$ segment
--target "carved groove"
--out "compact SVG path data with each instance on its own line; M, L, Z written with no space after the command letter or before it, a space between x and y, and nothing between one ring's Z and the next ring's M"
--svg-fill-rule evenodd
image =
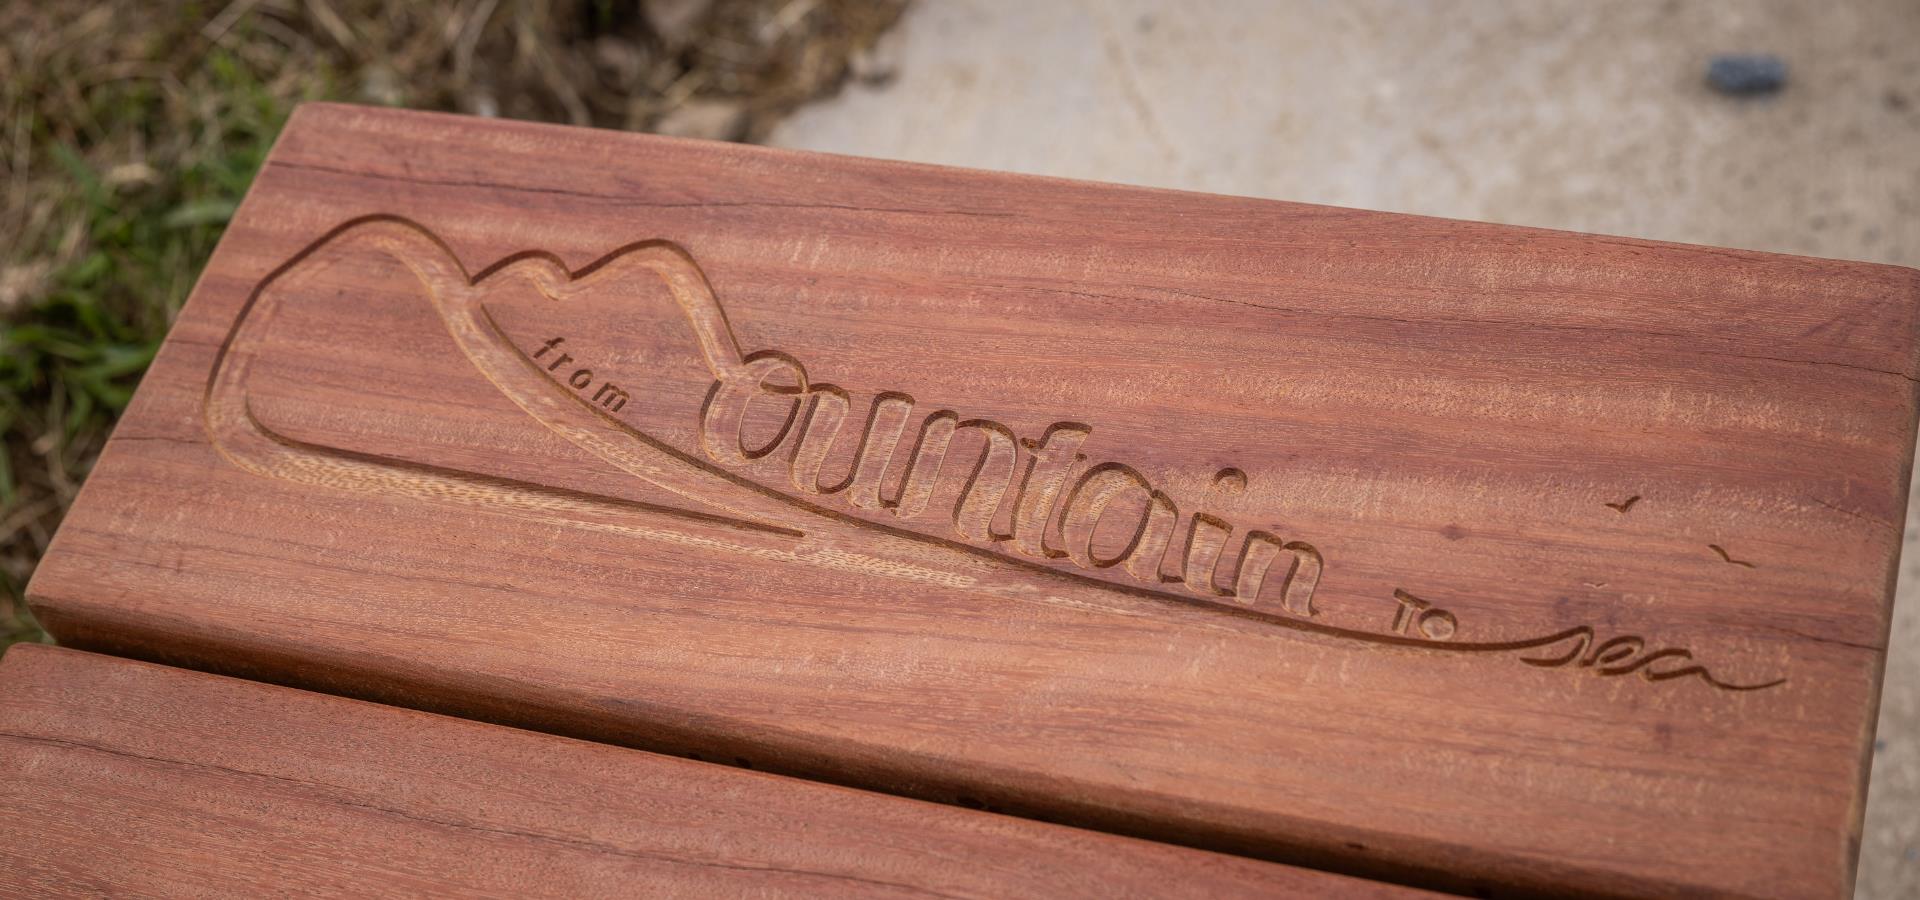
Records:
M723 549L782 560L1023 595L1016 585L1000 584L960 557L990 560L1016 572L1060 578L1063 585L1209 610L1243 621L1367 643L1451 653L1510 653L1572 644L1565 654L1521 658L1532 667L1590 669L1605 677L1637 673L1650 683L1692 676L1717 689L1746 692L1781 685L1786 679L1744 685L1720 681L1699 664L1655 669L1655 662L1692 660L1692 652L1674 647L1646 653L1644 638L1623 635L1595 645L1593 628L1582 625L1530 640L1452 642L1454 619L1443 610L1425 610L1418 619L1423 637L1329 626L1309 621L1326 560L1312 544L1246 529L1235 557L1224 552L1238 527L1210 511L1193 511L1181 542L1179 506L1139 472L1116 462L1079 469L1089 426L1061 421L1027 447L1026 467L1020 468L1022 442L1006 426L941 410L922 418L912 449L896 462L916 401L896 391L875 395L846 478L825 485L821 471L851 412L851 396L833 385L808 383L801 361L771 349L744 356L703 273L686 250L662 240L630 244L575 272L541 251L512 255L470 277L447 246L421 226L394 216L373 216L343 223L278 267L255 287L215 359L204 402L206 429L220 455L247 472L316 486L480 506L515 514L677 542L712 541L631 520L652 517L724 526L783 546L724 543ZM463 354L501 393L543 426L618 468L704 510L673 508L571 491L290 440L257 419L247 402L246 385L276 307L268 288L303 260L333 245L365 245L400 261L422 282L428 301ZM657 279L673 296L715 381L699 411L702 461L634 429L615 415L632 396L608 381L594 394L592 370L511 343L481 302L494 279L526 279L548 299L559 302ZM981 447L958 492L949 524L960 541L834 511L806 498L843 494L847 506L908 522L928 513L956 440L974 436ZM823 545L814 532L911 539L927 550L912 560L849 553ZM1137 492L1142 507L1119 553L1098 554L1094 534L1117 497ZM754 402L785 404L784 425L760 446L744 446L740 427ZM772 460L784 446L794 495L728 470ZM1237 495L1247 487L1245 472L1225 468L1214 479L1219 494ZM1120 571L1145 584L1135 588L1061 567ZM1009 501L1011 531L995 531L996 517ZM895 467L904 465L896 498L885 496ZM1182 585L1192 597L1164 590L1165 584Z

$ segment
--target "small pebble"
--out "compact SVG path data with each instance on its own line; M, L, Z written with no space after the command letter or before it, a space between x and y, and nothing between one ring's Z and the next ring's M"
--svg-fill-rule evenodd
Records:
M1712 87L1724 94L1736 96L1754 96L1774 93L1783 88L1787 80L1788 68L1785 60L1770 54L1724 54L1713 57L1707 68L1707 80Z

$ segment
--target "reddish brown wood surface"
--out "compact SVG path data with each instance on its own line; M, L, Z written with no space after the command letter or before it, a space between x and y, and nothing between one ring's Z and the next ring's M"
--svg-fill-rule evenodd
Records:
M1421 892L1307 870L825 785L69 650L22 645L0 663L0 802L6 811L7 839L0 842L0 893L25 896L129 895L148 896L756 896L1413 896Z
M260 176L30 590L42 618L67 642L654 749L739 756L782 772L1461 890L1835 896L1849 885L1915 424L1915 272L1895 268L369 109L312 105L298 115Z

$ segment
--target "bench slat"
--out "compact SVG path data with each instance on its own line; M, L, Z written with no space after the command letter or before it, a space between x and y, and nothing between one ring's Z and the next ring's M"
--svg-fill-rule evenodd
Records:
M68 650L26 645L11 649L0 663L0 802L7 811L7 840L0 842L0 883L35 895L252 896L313 893L358 896L1085 896L1414 896L1416 891L1317 872L914 801Z

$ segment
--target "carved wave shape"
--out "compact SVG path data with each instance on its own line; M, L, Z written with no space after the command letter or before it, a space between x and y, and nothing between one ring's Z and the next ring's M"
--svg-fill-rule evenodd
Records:
M1333 626L1312 621L1311 590L1322 564L1312 546L1255 532L1243 548L1234 586L1221 589L1212 578L1220 546L1195 557L1190 538L1184 578L1165 578L1157 567L1131 572L1145 584L1129 585L1063 569L1059 557L1083 568L1106 568L1168 553L1161 496L1125 466L1094 467L1096 485L1067 495L1062 520L1072 518L1076 495L1087 498L1079 515L1097 520L1114 492L1131 486L1149 491L1148 512L1125 552L1101 556L1088 546L1049 547L1045 530L1057 496L1037 515L1042 527L1025 535L1039 559L1024 559L1000 548L1017 537L990 533L990 514L1002 495L964 492L953 523L963 541L861 518L746 478L634 429L606 408L549 376L542 364L510 341L482 303L494 279L525 278L549 299L565 303L607 283L652 278L667 287L715 380L703 417L702 448L714 462L746 462L773 449L740 445L738 431L712 427L716 402L724 410L732 392L784 370L797 398L807 385L799 362L776 352L742 353L717 298L690 254L668 241L629 244L574 272L549 253L517 253L471 276L448 246L423 227L399 216L377 215L351 220L326 233L267 275L252 291L214 360L203 410L211 443L226 460L252 473L320 487L488 507L509 514L772 560L956 586L1022 600L1037 599L1033 587L1003 573L1049 576L1053 591L1083 594L1094 607L1099 595L1122 595L1237 620L1347 640L1447 654L1511 654L1558 648L1547 655L1518 657L1530 666L1588 671L1607 677L1637 674L1649 683L1691 678L1723 691L1756 691L1785 684L1785 677L1751 685L1722 681L1681 648L1651 649L1641 636L1619 636L1597 643L1593 628L1583 625L1528 639L1485 642L1438 640ZM298 441L263 423L248 403L247 381L265 349L264 336L277 311L273 284L323 248L352 245L383 252L410 269L462 354L505 396L540 424L608 463L681 499L686 507L663 506ZM779 439L796 434L794 481L803 495L845 492L855 507L886 504L855 474L829 492L817 482L819 451L790 420ZM1268 566L1286 552L1294 556L1285 584L1311 566L1305 594L1284 590L1276 609L1257 605ZM655 523L663 517L717 525L733 537L715 537ZM997 459L1011 469L1011 448L990 439L975 473ZM820 421L822 398L832 407L832 392L813 392L807 421ZM895 512L918 495L909 475L905 494L890 501ZM1169 580L1185 588L1186 595L1161 588ZM947 436L967 424L948 420ZM1191 533L1204 533L1197 514Z
M1728 683L1715 678L1706 667L1697 663L1657 668L1653 664L1662 662L1687 663L1693 659L1692 651L1682 648L1651 649L1644 638L1634 635L1621 635L1596 643L1595 632L1590 626L1581 626L1554 636L1556 640L1537 645L1543 648L1567 643L1566 651L1558 656L1522 657L1522 661L1530 665L1549 668L1572 667L1593 672L1606 678L1637 674L1650 683L1695 676L1715 688L1732 691L1752 691L1774 687L1785 683L1785 678L1753 684Z

